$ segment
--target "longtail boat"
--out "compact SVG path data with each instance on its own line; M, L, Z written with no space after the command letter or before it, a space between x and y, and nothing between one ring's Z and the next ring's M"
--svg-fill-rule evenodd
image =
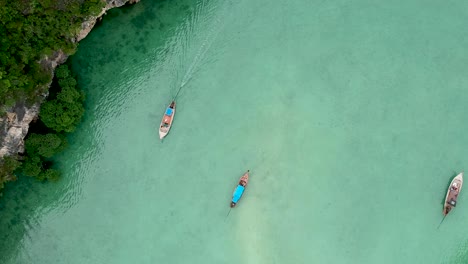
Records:
M461 172L452 180L448 189L444 203L443 214L445 217L455 206L456 208L457 200L458 196L462 188L463 182L463 172Z
M162 120L160 124L159 131L159 135L160 139L162 139L168 134L173 122L175 114L176 106L175 100L174 102L173 100L167 108L163 116Z
M238 184L235 189L233 195L230 206L231 208L235 207L241 198L247 186L249 178L249 170L247 170L247 172L243 174L238 183Z

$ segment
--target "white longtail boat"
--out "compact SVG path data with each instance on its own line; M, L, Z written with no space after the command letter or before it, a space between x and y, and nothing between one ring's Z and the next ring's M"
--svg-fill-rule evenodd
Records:
M172 101L170 105L167 108L163 116L162 120L160 124L159 131L159 135L160 139L163 139L169 132L173 122L175 114L176 109L176 105L175 101Z
M443 213L445 217L456 205L458 196L462 188L463 182L463 172L461 172L452 180L448 189L445 200L444 205Z

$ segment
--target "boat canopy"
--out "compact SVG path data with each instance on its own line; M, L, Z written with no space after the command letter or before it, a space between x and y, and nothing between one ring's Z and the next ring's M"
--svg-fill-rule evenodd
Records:
M235 190L233 194L232 202L237 203L241 197L245 189L245 187L241 185L238 185Z
M167 108L166 112L166 116L167 114L168 116L172 115L173 109L171 108Z

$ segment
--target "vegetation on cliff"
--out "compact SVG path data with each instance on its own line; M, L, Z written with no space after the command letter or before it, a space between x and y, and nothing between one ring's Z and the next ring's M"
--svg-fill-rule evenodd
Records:
M40 180L56 180L60 175L59 171L50 168L51 163L47 162L47 158L51 158L55 154L59 152L65 148L66 144L66 139L62 135L52 134L47 134L43 135L39 134L30 134L26 142L26 148L27 156L24 161L22 165L23 171L24 174L38 178Z
M0 56L0 106L7 107L13 105L17 100L26 98L32 101L39 94L45 92L51 79L50 69L38 63L45 56L50 55L55 51L61 50L68 54L73 53L76 47L74 37L79 31L82 23L87 17L98 14L106 3L101 0L30 0L19 1L0 0Z
M24 175L34 177L41 181L46 180L56 180L60 177L60 172L52 168L51 158L56 154L64 150L67 147L66 132L72 132L79 123L84 113L84 96L82 92L76 88L76 81L66 65L61 65L56 70L56 78L53 83L49 98L43 105L40 114L40 118L30 129L32 133L28 134L25 140L25 152L23 156L14 157L7 157L0 161L0 191L4 186L5 182L16 179L14 173L16 169Z
M4 187L4 183L17 179L13 173L20 165L20 162L15 159L11 157L5 157L0 163L0 190Z
M58 79L58 83L61 88L61 90L52 101L50 96L49 100L41 106L40 117L42 122L48 127L52 129L56 132L72 132L79 123L84 112L83 104L84 100L84 94L80 91L76 89L76 80L71 75L71 73L66 65L63 65L56 69L56 76Z
M7 108L14 105L16 101L25 101L32 102L47 90L52 77L50 66L40 62L45 58L60 50L69 55L75 51L77 45L74 38L80 30L82 22L88 17L97 15L106 4L104 0L28 0L20 1L0 0L0 113L4 113ZM41 179L56 179L60 173L51 169L49 158L54 154L62 150L66 144L64 132L72 132L80 120L84 111L83 104L84 96L76 87L76 82L67 67L57 69L58 86L61 86L60 92L51 95L49 99L41 108L40 120L47 128L45 132L40 134L29 134L25 141L25 148L26 152L24 157L7 157L0 161L0 191L3 187L4 183L15 179L14 171L20 167L23 173Z
M65 149L67 143L66 138L64 133L74 131L76 127L79 123L84 113L84 94L76 88L76 81L66 65L61 65L56 70L56 79L53 84L59 84L55 89L51 89L48 100L41 107L40 117L37 132L29 134L25 141L25 154L24 161L21 166L23 174L35 177L40 180L56 180L60 175L59 171L52 169L50 159L55 154Z
M77 83L67 65L62 65L57 68L48 99L42 106L39 119L30 128L31 133L25 138L25 152L23 156L14 157L6 157L0 164L0 189L2 189L5 182L16 179L14 173L16 169L24 175L34 177L41 181L45 180L49 180L53 181L58 179L60 175L59 171L52 168L51 158L56 154L64 150L67 146L67 142L65 133L74 131L76 127L79 123L84 113L84 94L75 87Z

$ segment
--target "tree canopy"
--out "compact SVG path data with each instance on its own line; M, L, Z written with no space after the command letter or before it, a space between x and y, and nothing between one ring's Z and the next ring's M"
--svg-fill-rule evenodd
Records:
M41 60L59 50L71 55L75 50L77 45L74 39L81 27L81 23L91 16L97 15L105 5L105 0L0 0L0 114L5 112L7 108L14 105L16 101L23 100L30 102L36 100L37 96L48 89L47 84L53 79L50 70L45 64L40 64ZM51 129L43 135L31 134L25 139L26 153L20 169L25 174L36 177L41 180L54 180L58 178L59 172L50 168L49 158L54 154L62 150L66 143L63 133L73 131L81 119L84 111L83 104L84 96L76 87L76 81L66 66L57 68L56 76L62 89L55 97L44 104L41 109L41 121ZM14 171L19 168L21 157L5 157L0 162L0 190L6 181L15 179Z
M46 126L58 132L72 132L80 122L84 112L83 101L84 103L84 94L80 91L76 89L76 81L72 76L66 65L62 65L56 69L58 70L60 76L66 76L62 78L58 78L58 83L62 90L57 94L56 99L51 100L46 102L41 106L40 117Z
M82 23L88 16L97 15L106 3L102 0L24 0L20 1L0 0L0 106L6 107L13 105L16 100L26 97L30 99L46 89L45 85L51 80L50 72L38 63L45 55L51 55L53 51L61 50L68 54L73 53L76 47L73 39L79 31Z

